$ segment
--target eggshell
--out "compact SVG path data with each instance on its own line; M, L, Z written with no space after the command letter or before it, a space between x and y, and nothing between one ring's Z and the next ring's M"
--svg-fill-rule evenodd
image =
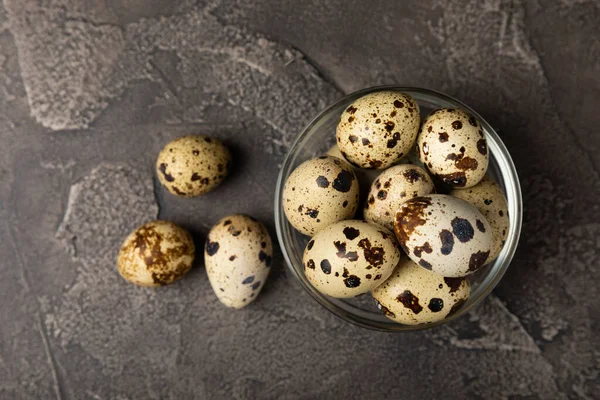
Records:
M394 220L396 212L402 203L412 198L429 194L435 191L434 185L431 179L425 170L419 166L408 164L403 164L391 167L381 173L371 186L367 201L364 207L364 217L367 221L384 226L390 230L394 230Z
M458 109L440 109L429 115L423 124L417 140L417 151L420 159L429 171L443 182L454 188L466 188L471 187L478 183L486 173L489 161L487 142L480 124L477 119Z
M284 187L282 201L285 214L289 222L301 233L311 236L320 230L331 224L354 216L358 207L359 191L359 184L352 167L346 162L335 157L327 156L322 156L307 161L296 168L289 176Z
M183 277L191 269L194 258L195 247L192 239L187 231L171 222L158 220L146 223L135 230L126 238L121 247L117 259L117 265L120 275L128 281L140 286L155 287L169 284Z
M487 261L489 263L496 259L503 247L509 231L509 221L507 200L502 190L497 183L490 178L486 176L476 185L467 189L457 189L450 192L451 195L466 201L475 206L483 215L487 220L491 226L493 235L493 243L490 255Z
M440 321L450 316L460 309L469 296L470 292L470 286L468 280L464 278L451 278L443 277L425 269L416 264L412 260L404 258L389 278L385 281L372 292L372 296L376 301L380 310L389 318L397 322L408 325L414 325L430 323Z
M341 152L348 161L361 168L378 169L385 169L409 152L415 141L420 124L420 113L418 104L409 96L400 92L392 91L380 91L365 95L352 103L342 114L336 130L337 143Z
M392 233L383 227L356 220L348 220L339 222L329 226L318 233L309 241L305 249L303 259L306 277L317 290L329 296L339 298L346 298L356 296L372 290L389 277L400 258L400 251Z
M210 231L205 246L204 257L207 274L211 285L218 298L225 306L237 309L241 309L253 301L261 290L269 274L272 261L272 244L270 236L266 228L259 222L251 217L241 214L236 214L221 219Z
M231 162L231 155L229 151L218 139L195 135L191 135L176 139L166 145L160 152L156 162L156 172L160 182L171 193L178 196L191 197L202 195L216 188L228 174Z
M425 268L446 277L458 277L468 275L476 271L485 264L491 252L493 239L491 226L483 215L478 211L476 207L463 200L447 195L434 194L426 196L417 197L407 201L401 205L396 215L395 226L395 232L400 244L409 257L416 263Z

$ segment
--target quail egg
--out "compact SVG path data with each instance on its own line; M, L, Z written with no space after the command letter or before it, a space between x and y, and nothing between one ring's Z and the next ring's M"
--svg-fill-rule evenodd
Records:
M417 140L417 150L419 158L430 172L446 184L454 188L468 188L478 183L486 173L489 161L487 142L480 124L477 119L458 109L440 109L429 115L423 124Z
M358 207L359 191L359 184L353 169L347 162L332 156L322 156L307 161L300 165L291 173L284 186L282 201L285 214L288 220L297 230L306 235L312 236L321 229L333 223L354 217Z
M121 247L117 259L117 265L120 275L128 281L140 286L155 287L169 284L183 277L191 269L194 258L195 247L192 238L187 231L171 222L158 220L146 223L135 230L126 238Z
M371 291L389 277L400 258L400 251L392 233L383 227L356 220L347 220L330 225L319 232L309 241L305 249L303 259L305 274L307 278L317 290L328 296L339 298L346 298L356 296Z
M509 226L508 206L506 198L500 187L490 178L486 176L476 185L467 189L458 189L451 191L451 195L466 201L474 205L483 215L491 225L493 237L493 245L487 263L491 262L496 259L505 243L508 234Z
M425 170L419 166L408 164L401 164L387 169L381 173L371 186L367 201L364 207L364 217L367 221L381 225L391 230L394 230L394 220L396 212L400 204L412 198L429 194L436 191L431 179Z
M191 135L176 139L167 144L159 154L156 163L157 175L161 183L171 193L178 196L191 197L202 195L216 188L228 174L231 162L231 155L229 151L218 139L195 135Z
M446 277L459 277L468 275L476 271L485 264L491 252L493 239L491 226L483 215L478 211L476 207L465 201L448 195L433 194L428 196L416 197L401 204L395 218L395 232L400 244L410 258L425 269Z
M453 278L443 277L425 269L416 264L411 260L406 258L401 260L399 264L390 277L386 280L371 293L379 308L387 317L402 324L415 325L440 321L450 316L460 309L470 294L470 286L468 280L464 278Z
M415 141L420 124L420 113L418 104L409 96L400 92L392 91L380 91L365 95L355 101L342 113L341 118L336 130L337 143L341 152L347 160L358 167L372 169L385 169L409 152Z
M211 285L218 299L227 307L241 309L254 300L261 290L269 274L272 261L272 244L270 236L265 226L253 218L242 214L236 214L224 218L211 228L205 246L204 257L207 274Z

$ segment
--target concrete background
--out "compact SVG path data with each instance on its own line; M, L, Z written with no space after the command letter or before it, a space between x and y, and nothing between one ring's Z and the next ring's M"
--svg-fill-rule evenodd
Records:
M600 278L600 135L600 2L592 0L566 1L355 1L229 0L215 1L119 0L2 0L0 12L0 398L81 399L220 399L463 398L500 399L599 398L600 306L597 286ZM521 175L525 204L523 235L518 253L504 280L481 307L451 325L424 332L398 335L371 332L341 322L319 306L285 275L281 257L277 255L271 279L255 303L238 313L222 307L214 297L200 262L183 282L156 290L141 289L121 281L114 266L115 253L127 232L143 221L158 217L171 219L190 229L200 245L210 226L225 214L244 211L262 220L273 230L272 201L277 171L292 138L323 106L347 92L386 82L439 89L464 100L499 129ZM152 164L161 146L170 139L193 131L222 137L236 155L235 171L219 190L190 201L169 196L153 179Z

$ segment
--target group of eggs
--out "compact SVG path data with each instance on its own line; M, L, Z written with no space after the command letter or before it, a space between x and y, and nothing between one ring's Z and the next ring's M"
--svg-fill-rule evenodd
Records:
M226 306L239 309L253 301L261 290L269 274L272 258L272 244L270 236L265 226L251 216L235 214L223 218L212 227L205 244L204 255L205 266L210 283L218 299ZM122 244L117 259L117 265L120 275L128 281L141 286L152 287L167 285L181 278L190 271L195 257L195 246L190 234L183 228L169 221L155 220L144 224L133 231ZM195 197L213 190L224 180L230 170L231 154L221 141L206 136L191 135L179 138L167 144L160 153L156 162L156 172L160 182L172 194L184 197Z
M387 317L399 323L414 325L442 320L459 310L470 295L470 283L466 277L492 261L499 255L507 236L509 223L506 198L500 187L486 175L489 159L487 144L480 122L460 109L440 109L433 112L421 123L419 106L409 95L395 91L378 91L359 98L342 112L336 131L336 145L325 155L305 161L291 173L284 186L282 202L286 216L292 226L301 233L311 237L304 250L303 261L306 279L321 293L336 298L347 298L370 293ZM362 207L359 179L366 169L383 170L372 183ZM364 220L353 219L361 207Z

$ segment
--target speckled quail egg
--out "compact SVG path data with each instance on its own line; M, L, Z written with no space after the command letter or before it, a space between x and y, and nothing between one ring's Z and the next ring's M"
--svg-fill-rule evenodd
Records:
M419 265L440 275L448 277L458 277L468 275L476 271L485 264L490 254L493 240L491 226L483 215L471 204L465 201L448 195L434 194L426 196L417 197L403 203L396 214L395 225L395 232L400 244L410 258Z
M270 236L265 226L253 218L246 215L238 214L223 218L211 228L205 246L204 258L207 274L211 285L218 298L225 306L237 309L241 309L253 301L261 290L269 274L272 261L272 244Z
M170 193L180 196L192 197L204 194L216 188L228 174L231 161L231 155L229 151L218 139L195 135L191 135L176 139L167 144L159 154L156 163L157 175L162 185L166 187Z
M121 247L117 259L117 265L120 275L129 282L142 286L153 287L170 284L187 274L191 267L194 260L195 247L192 238L187 231L171 222L158 220L146 223L135 230L126 238Z
M364 207L364 217L367 221L381 225L391 230L394 230L394 220L396 212L400 204L412 198L429 194L436 191L431 179L424 169L418 166L409 164L402 164L389 168L381 173L371 186L367 201Z
M305 249L303 259L305 275L316 289L329 296L339 298L346 298L356 296L370 291L387 279L400 260L400 251L392 233L380 226L357 220L348 220L336 223L327 227L316 234L308 243Z
M415 325L440 321L453 314L460 309L470 294L470 286L467 278L453 278L443 277L425 269L416 264L412 260L404 258L389 278L385 281L372 292L372 296L376 301L379 308L387 317L402 324Z
M489 263L496 259L505 243L508 234L509 226L508 206L506 198L501 188L490 178L486 176L476 185L467 189L458 189L451 191L451 195L466 201L474 205L483 215L491 225L493 237L493 243L491 252L486 263Z
M477 119L458 109L440 109L429 115L423 124L417 140L417 151L420 159L430 172L446 184L455 188L468 188L478 183L486 173L489 161L487 142L480 124Z
M392 91L380 91L365 95L352 103L342 114L336 130L336 137L339 148L346 159L358 167L373 169L385 169L409 152L415 141L420 124L420 110L416 102L409 96L400 92Z
M327 156L322 156L304 162L293 171L288 178L284 187L282 202L287 219L297 230L306 235L312 236L321 229L338 221L352 218L355 214L358 207L359 191L359 184L352 167L346 162L335 157Z

